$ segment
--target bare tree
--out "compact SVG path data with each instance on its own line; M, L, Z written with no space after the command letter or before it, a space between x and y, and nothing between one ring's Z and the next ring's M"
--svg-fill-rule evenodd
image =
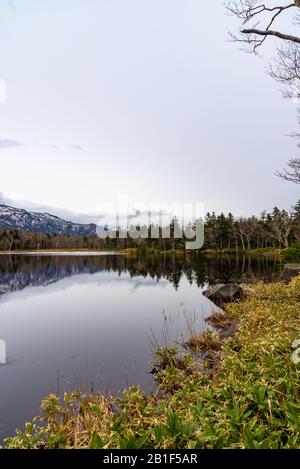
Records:
M274 65L269 66L269 72L272 78L273 78L277 81L284 86L283 93L284 97L288 98L292 98L296 100L300 99L300 45L290 44L285 45L277 48L277 59Z
M280 210L276 207L273 211L270 223L270 229L273 235L277 240L283 248L288 248L290 244L289 240L292 230L294 222L293 216L284 210Z
M234 230L237 235L240 239L242 246L243 250L245 250L247 245L247 250L251 250L251 241L253 240L253 236L256 230L257 230L258 224L257 220L254 216L249 218L238 218L234 226Z
M283 5L274 5L273 1L267 4L258 2L257 0L228 0L224 3L228 11L239 19L242 23L241 34L237 36L232 34L233 40L246 44L250 47L250 51L255 53L260 46L266 41L268 37L275 37L290 43L300 44L300 36L286 33L274 28L280 17L288 11L296 8L296 15L295 20L298 24L300 20L300 0L295 0L291 2L287 2Z
M275 63L269 67L269 74L277 81L284 86L283 93L285 97L292 98L296 100L300 100L300 36L282 31L279 26L281 17L290 14L291 26L300 26L300 0L291 1L287 0L281 4L274 5L275 1L269 1L261 4L258 0L227 0L225 4L227 10L241 21L241 29L238 35L231 34L231 40L244 44L248 52L257 54L259 49L265 42L268 38L276 38L281 42L277 47L277 55ZM289 161L287 169L282 172L276 174L289 182L300 183L300 158L295 158ZM300 137L299 133L292 136ZM291 15L292 11L295 15Z
M282 172L278 172L277 175L283 179L287 181L293 182L299 184L300 184L300 158L295 158L297 159L293 159L288 162L288 169L286 169Z

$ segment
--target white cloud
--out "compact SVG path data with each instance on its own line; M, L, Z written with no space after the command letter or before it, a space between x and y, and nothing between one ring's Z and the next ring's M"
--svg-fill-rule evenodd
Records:
M18 147L22 146L23 144L15 140L7 139L0 139L0 150L2 149Z

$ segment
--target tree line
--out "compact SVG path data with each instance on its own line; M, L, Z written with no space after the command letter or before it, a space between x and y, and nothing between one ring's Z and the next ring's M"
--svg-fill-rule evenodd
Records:
M205 229L205 246L209 249L240 249L245 250L275 248L287 248L292 244L300 240L300 200L290 213L285 210L281 210L275 207L271 213L263 212L258 218L257 216L234 218L232 214L226 216L223 214L217 216L213 213L206 216Z
M264 212L258 217L254 216L248 217L235 217L230 213L217 215L213 212L206 215L204 223L205 229L205 238L204 249L219 250L241 250L264 249L272 248L277 249L287 248L292 244L300 240L300 199L290 213L275 207L270 213ZM96 236L86 237L81 237L54 235L39 233L23 232L15 230L0 230L0 251L60 249L74 249L107 250L137 248L141 250L146 248L163 251L178 250L184 249L186 240L184 236L175 240L174 231L175 220L170 224L170 238L163 238L162 234L157 240L150 237L151 226L149 229L149 236L146 240L140 237L134 239L129 237L125 239L119 239L117 234L116 239L102 239Z

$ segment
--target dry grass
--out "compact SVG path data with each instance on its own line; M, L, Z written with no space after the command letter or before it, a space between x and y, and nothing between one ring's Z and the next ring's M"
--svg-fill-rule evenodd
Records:
M185 370L186 366L184 357L178 356L177 348L170 348L166 347L164 348L159 348L154 352L155 359L151 373L156 374L168 368L175 368L179 370Z
M199 335L193 334L186 343L185 341L185 347L194 352L204 352L202 353L213 351L219 351L221 348L221 343L219 339L216 334L210 332L206 332Z
M210 317L205 320L211 324L214 328L219 329L224 329L228 328L232 326L237 326L237 322L238 323L237 319L226 312L214 312Z
M113 409L113 403L102 394L86 395L74 392L70 394L65 394L63 404L56 395L50 395L41 403L41 409L44 413L44 417L34 419L33 423L27 423L25 427L25 431L20 438L19 443L23 448L42 449L46 446L40 439L41 435L45 432L56 435L47 444L48 447L54 448L59 447L70 448L91 446L91 442L95 437L99 443L102 437L107 436L107 430L114 414ZM26 438L30 433L36 436L30 440ZM12 443L12 449L15 445Z

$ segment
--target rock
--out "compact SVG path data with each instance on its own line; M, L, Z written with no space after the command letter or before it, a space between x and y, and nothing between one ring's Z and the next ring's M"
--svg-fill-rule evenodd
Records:
M237 284L220 284L210 288L203 292L204 296L219 306L222 306L222 304L244 299L245 293L243 289Z
M283 276L286 281L290 281L292 277L294 277L300 274L300 264L287 264L284 266L283 275Z

